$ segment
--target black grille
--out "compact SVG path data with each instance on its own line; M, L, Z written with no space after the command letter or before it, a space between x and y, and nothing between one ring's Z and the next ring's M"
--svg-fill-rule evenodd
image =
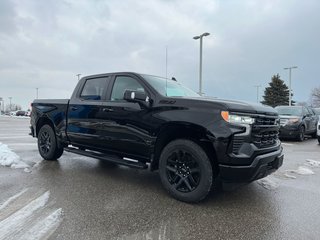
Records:
M266 131L264 132L252 132L252 142L259 148L261 148L271 146L276 144L278 137L278 131Z
M254 116L255 122L251 126L251 134L247 134L243 133L234 135L232 143L232 151L234 154L238 154L241 148L244 143L253 144L257 147L262 148L271 147L277 144L278 139L280 123L279 122L279 118L276 116L264 116L258 115L260 116Z
M257 117L254 124L253 124L251 136L252 138L252 142L259 148L269 147L275 145L278 139L279 129L279 119L275 117Z
M279 120L276 118L275 118L259 117L255 119L255 125L263 126L270 125L275 125L277 124Z

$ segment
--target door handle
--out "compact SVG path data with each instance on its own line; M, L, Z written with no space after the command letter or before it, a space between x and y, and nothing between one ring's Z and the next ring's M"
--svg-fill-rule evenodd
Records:
M112 112L115 111L111 108L102 108L102 111L105 112Z
M78 108L73 106L72 108L71 106L71 110L74 111L78 110Z

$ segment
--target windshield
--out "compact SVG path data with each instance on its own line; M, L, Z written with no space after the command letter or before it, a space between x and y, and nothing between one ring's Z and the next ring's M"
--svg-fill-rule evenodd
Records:
M276 107L276 109L279 115L283 115L296 116L301 116L302 114L302 107Z
M147 82L158 92L162 95L164 96L173 97L199 97L199 95L193 91L173 80L168 79L167 82L165 78L148 75L142 75Z

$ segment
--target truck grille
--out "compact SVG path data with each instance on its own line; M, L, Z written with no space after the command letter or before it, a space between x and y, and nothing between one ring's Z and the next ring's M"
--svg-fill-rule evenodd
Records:
M276 144L278 137L278 131L268 131L266 132L261 133L257 132L253 132L252 135L252 140L255 145L259 148L262 148L272 146Z
M278 139L279 129L279 119L275 117L257 117L254 124L253 123L251 136L252 138L252 142L259 148L269 147L275 145Z
M241 147L244 143L253 143L256 147L260 148L264 148L269 147L276 145L278 139L279 129L280 125L279 118L275 116L255 116L255 121L251 129L251 134L247 135L239 134L234 135L232 143L232 153L238 154Z

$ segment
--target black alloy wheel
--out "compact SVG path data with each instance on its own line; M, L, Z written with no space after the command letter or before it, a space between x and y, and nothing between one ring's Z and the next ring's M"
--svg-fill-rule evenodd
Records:
M180 149L176 149L172 153L167 160L166 172L168 179L169 183L177 190L184 193L193 191L199 184L201 177L200 167L192 155L188 152Z
M38 134L38 149L40 154L43 159L48 160L56 160L62 156L63 152L63 147L59 147L58 143L57 142L56 136L54 131L50 125L43 125L40 129L39 133Z
M44 130L45 131L42 131L40 136L38 136L39 138L39 142L40 144L39 143L40 150L44 155L48 154L51 148L51 139L49 134L48 131Z
M205 150L195 142L187 139L177 139L167 144L162 151L159 161L159 172L162 183L164 187L172 196L178 200L191 203L198 202L204 199L210 193L213 182L215 176L211 162Z

